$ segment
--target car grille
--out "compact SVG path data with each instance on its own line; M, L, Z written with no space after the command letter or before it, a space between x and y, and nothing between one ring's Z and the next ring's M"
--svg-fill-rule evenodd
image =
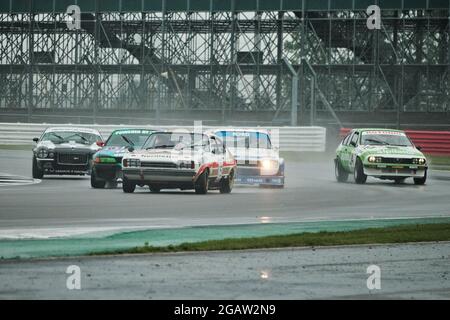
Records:
M141 167L154 168L177 168L177 166L175 163L165 162L141 162Z
M150 169L146 169L142 172L146 175L161 176L171 176L188 177L192 177L196 174L195 173L194 171L183 171L179 170L175 171L168 170Z
M237 166L254 167L256 168L260 166L260 165L259 161L251 160L253 161L247 160L238 160L237 162Z
M242 167L238 166L237 169L237 174L239 175L252 176L256 175L260 175L260 169L257 167Z
M384 168L386 169L382 169L382 173L389 173L406 174L411 174L412 170L408 169L398 169L388 168Z
M88 160L88 155L86 154L58 154L58 163L63 164L76 165L83 164L87 164Z
M411 164L413 163L413 159L411 158L394 158L382 157L382 163L397 164Z

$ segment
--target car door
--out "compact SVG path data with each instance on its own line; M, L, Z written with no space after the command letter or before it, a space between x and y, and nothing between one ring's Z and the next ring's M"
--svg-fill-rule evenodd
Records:
M341 161L341 165L342 165L344 169L349 170L349 164L351 156L350 152L349 143L351 140L355 132L353 131L349 133L349 134L343 141L341 146L339 147L338 152L339 157Z
M224 159L223 146L215 137L211 137L211 151L213 155L214 162L214 166L211 169L211 176L214 177L220 178L222 176Z
M356 161L356 149L358 146L360 134L358 131L355 131L348 144L347 149L347 155L349 160L347 169L350 171L353 171Z

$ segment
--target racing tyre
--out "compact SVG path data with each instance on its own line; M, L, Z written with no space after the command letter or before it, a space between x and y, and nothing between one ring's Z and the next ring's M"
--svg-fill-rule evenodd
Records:
M195 192L198 194L205 194L208 192L209 184L209 175L208 170L205 170L199 177L196 182L195 185Z
M425 171L424 177L420 178L413 178L415 186L416 185L424 185L426 183L427 177L427 171Z
M33 157L32 170L32 175L34 179L42 179L44 175L44 174L43 170L39 168L37 161L35 157Z
M232 170L227 178L223 178L221 182L220 191L220 193L226 194L231 192L234 185L234 171Z
M367 175L364 174L363 165L360 159L358 158L357 158L354 171L354 178L356 183L359 184L363 184L365 183L367 179Z
M161 189L157 187L153 186L149 186L150 191L153 193L159 193Z
M345 171L342 166L339 159L335 159L335 172L336 180L339 182L346 182L348 179L348 172Z
M136 185L137 184L133 183L126 178L124 176L123 180L122 185L123 192L128 193L133 193L135 191Z
M90 182L91 180L91 187L94 188L104 188L107 181L97 180L96 175L94 170L92 170L91 173Z

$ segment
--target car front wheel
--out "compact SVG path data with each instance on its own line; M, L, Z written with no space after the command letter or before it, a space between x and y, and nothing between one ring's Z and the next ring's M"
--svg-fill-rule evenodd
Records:
M220 193L225 193L223 194L230 193L231 193L232 189L234 185L234 171L232 170L228 176L227 178L223 178L221 182L220 191Z
M365 183L367 179L367 175L364 174L364 171L362 162L358 157L355 164L354 173L354 179L357 184L363 184Z
M123 180L122 185L123 192L128 193L133 193L135 190L136 186L137 185L126 178L124 176Z
M198 178L195 184L195 192L198 194L205 194L208 192L209 184L209 174L207 168Z
M421 178L413 178L414 182L414 184L419 185L424 185L426 183L427 177L427 171L425 171L425 173L423 177Z
M94 188L103 188L105 187L106 181L100 180L97 179L96 174L94 170L92 170L91 173L91 178L90 176L91 183L91 187Z
M44 175L44 174L43 170L39 168L37 161L38 160L34 157L33 156L32 171L32 175L34 179L42 179Z
M348 179L348 174L343 168L341 164L339 158L335 159L335 172L336 180L339 182L346 182Z

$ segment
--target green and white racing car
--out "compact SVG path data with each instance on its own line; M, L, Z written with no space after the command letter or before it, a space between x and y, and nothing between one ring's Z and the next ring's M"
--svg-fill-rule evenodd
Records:
M426 183L428 166L426 157L423 154L411 141L403 131L387 129L353 129L343 140L338 147L336 151L336 157L334 161L336 178L338 182L343 182L347 181L349 174L353 174L356 184L362 184L366 182L368 176L386 180L393 180L397 183L402 183L407 178L412 177L415 184L422 185Z

